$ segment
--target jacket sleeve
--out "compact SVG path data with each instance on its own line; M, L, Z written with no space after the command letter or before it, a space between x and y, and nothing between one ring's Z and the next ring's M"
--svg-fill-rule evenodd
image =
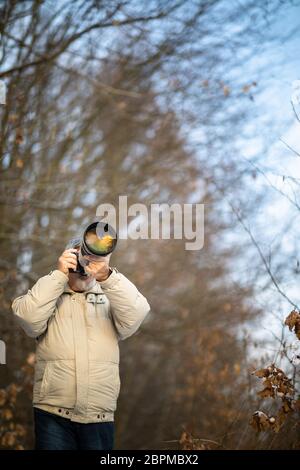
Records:
M147 300L138 290L135 285L115 268L114 267L112 273L107 280L100 282L102 290L109 300L110 304L110 310L112 318L120 340L124 340L136 332L150 310L150 306Z
M55 270L50 273L40 278L32 288L26 294L16 298L12 304L12 309L18 323L24 330L28 336L35 338L39 336L46 330L48 321L52 314L54 313L57 301L63 292L68 281L68 277L59 270Z

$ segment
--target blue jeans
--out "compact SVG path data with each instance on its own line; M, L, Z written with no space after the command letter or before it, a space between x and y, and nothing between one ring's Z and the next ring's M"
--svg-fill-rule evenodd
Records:
M87 424L74 422L66 418L38 409L34 407L35 447L36 450L112 450L114 445L114 421L107 422L91 423Z

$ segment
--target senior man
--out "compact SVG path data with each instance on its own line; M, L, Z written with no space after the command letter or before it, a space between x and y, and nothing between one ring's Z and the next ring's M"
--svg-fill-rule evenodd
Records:
M44 450L112 450L114 446L114 415L120 390L119 359L119 340L123 340L135 333L150 310L148 302L131 281L116 269L109 266L110 254L99 261L90 261L85 268L85 275L76 272L77 260L76 253L79 249L80 239L74 239L69 242L68 246L58 260L57 269L40 278L26 294L13 300L12 308L18 322L28 335L36 339L36 357L33 398L35 437L35 449Z

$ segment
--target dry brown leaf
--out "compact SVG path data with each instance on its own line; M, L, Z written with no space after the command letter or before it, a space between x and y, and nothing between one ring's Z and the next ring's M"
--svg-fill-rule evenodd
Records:
M16 438L15 433L11 432L6 432L2 437L1 441L1 445L4 447L10 447L14 446L15 442L16 442Z
M3 419L6 421L8 421L12 419L13 418L13 414L11 410L8 408L4 408L6 409L3 409L1 414Z
M291 331L293 327L294 327L297 320L299 316L298 312L294 310L292 311L291 311L287 318L285 320L285 325L287 325Z
M271 372L267 369L269 368L263 368L265 369L260 369L258 370L253 372L252 374L260 378L264 377L268 377L270 373Z
M292 400L285 397L282 400L283 404L282 409L285 413L289 413L290 412L294 409Z
M285 325L287 325L288 326L290 331L292 331L296 326L297 324L297 329L299 329L300 327L300 315L296 310L292 310L294 311L291 311L287 318L285 320ZM298 335L297 335L299 339L300 339Z
M258 392L257 391L257 395L261 397L262 398L272 397L273 398L275 397L275 393L273 388L272 388L267 387L262 390Z
M260 411L256 411L252 416L251 420L250 421L250 425L258 432L264 431L270 428L270 420L269 418L264 412Z

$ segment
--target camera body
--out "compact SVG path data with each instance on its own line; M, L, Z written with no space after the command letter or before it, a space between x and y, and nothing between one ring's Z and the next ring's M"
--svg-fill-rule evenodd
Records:
M79 259L79 252L76 252L77 263L76 270L70 269L69 268L69 272L77 273L81 275L82 276L87 276L87 275L84 268L80 262Z

